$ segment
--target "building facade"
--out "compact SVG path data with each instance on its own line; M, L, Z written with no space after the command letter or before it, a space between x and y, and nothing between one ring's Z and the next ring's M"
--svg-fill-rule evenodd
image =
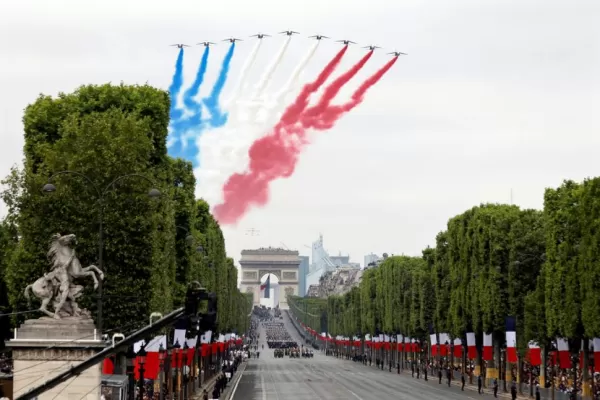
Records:
M308 256L299 256L300 260L300 263L298 271L299 277L299 281L298 285L299 289L299 297L306 297L307 287L307 277L309 270L310 264L310 260Z
M254 301L254 305L260 305L264 292L260 290L261 280L266 274L272 274L276 276L279 282L279 307L282 309L288 309L287 300L287 296L292 295L299 295L299 267L301 262L298 251L294 251L271 247L252 250L243 250L239 262L241 269L241 280L240 291L253 294Z

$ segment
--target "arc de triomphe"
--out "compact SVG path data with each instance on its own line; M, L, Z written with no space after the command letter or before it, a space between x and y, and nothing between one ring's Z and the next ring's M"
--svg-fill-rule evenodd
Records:
M261 284L260 279L267 273L275 275L279 279L280 292L279 309L288 309L287 298L288 295L298 295L299 291L298 285L300 260L298 251L294 251L271 247L252 250L243 250L241 253L241 258L239 262L241 266L241 284L240 291L248 293L253 293L253 301L254 305L260 305L260 299L262 296L260 289Z

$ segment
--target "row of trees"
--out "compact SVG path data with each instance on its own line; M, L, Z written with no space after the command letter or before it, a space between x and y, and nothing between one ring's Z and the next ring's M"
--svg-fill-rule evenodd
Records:
M421 257L396 256L388 258L378 267L365 271L359 286L342 296L332 296L327 299L292 298L290 302L293 311L303 322L317 331L352 336L358 333L397 332L415 338L428 339L430 324L438 332L447 332L456 337L463 337L466 331L493 333L496 341L504 343L505 316L516 316L518 345L522 352L531 339L547 347L555 337L571 338L572 350L579 350L579 340L600 337L600 196L600 177L579 183L567 181L557 189L546 189L543 211L521 209L512 205L488 204L475 207L450 219L445 230L436 235L436 247L424 249Z
M23 295L23 289L50 269L46 255L49 237L56 233L77 235L77 254L83 265L97 264L101 224L104 238L104 270L106 276L103 289L104 327L110 329L134 328L147 323L149 312L166 312L182 305L187 284L195 279L218 295L218 326L221 331L246 331L252 303L248 296L237 289L237 272L232 259L226 256L224 238L218 223L210 213L208 203L195 198L195 180L190 162L168 157L166 144L170 102L168 93L148 86L82 86L72 94L61 94L56 98L42 95L26 109L23 120L25 133L23 169L13 169L4 182L2 197L8 208L8 215L0 228L0 308L17 312L31 309ZM83 303L95 316L96 300L89 281ZM56 192L43 194L41 188L59 171L73 171L52 178ZM162 193L158 199L147 196L153 187Z

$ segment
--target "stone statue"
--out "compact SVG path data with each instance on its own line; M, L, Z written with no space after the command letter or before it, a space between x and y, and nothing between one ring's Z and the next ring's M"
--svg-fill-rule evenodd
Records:
M25 289L25 297L29 300L30 290L41 302L40 310L51 318L58 319L66 317L89 318L91 314L86 310L80 309L76 301L82 294L83 286L74 284L73 280L78 278L91 277L94 282L94 290L99 286L98 278L103 281L104 273L94 265L82 268L73 247L76 243L76 236L72 234L66 235L54 234L51 238L49 250L47 254L52 264L51 272L47 273ZM52 302L54 313L48 311L48 305Z

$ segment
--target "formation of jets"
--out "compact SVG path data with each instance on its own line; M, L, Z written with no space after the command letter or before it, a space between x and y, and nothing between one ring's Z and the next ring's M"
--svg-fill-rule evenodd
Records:
M329 37L319 34L314 35L308 37L319 41L325 39L330 39ZM266 37L270 37L272 36L267 34L262 33L258 33L250 36L251 37L255 37L261 40ZM346 39L338 40L335 42L342 43L347 46L351 44L356 44L356 42ZM295 34L299 34L299 32L294 31L290 30L279 32L279 34L284 34L287 36L291 36ZM242 39L231 37L222 41L227 42L234 43L237 41L242 41ZM364 46L363 48L373 51L382 47L374 45ZM403 55L407 55L407 53L396 51L394 51L386 54L394 55L396 57ZM208 48L211 45L216 45L216 43L210 42L201 42L196 45L203 45ZM181 49L184 47L190 47L185 44L174 44L170 46L175 46Z

